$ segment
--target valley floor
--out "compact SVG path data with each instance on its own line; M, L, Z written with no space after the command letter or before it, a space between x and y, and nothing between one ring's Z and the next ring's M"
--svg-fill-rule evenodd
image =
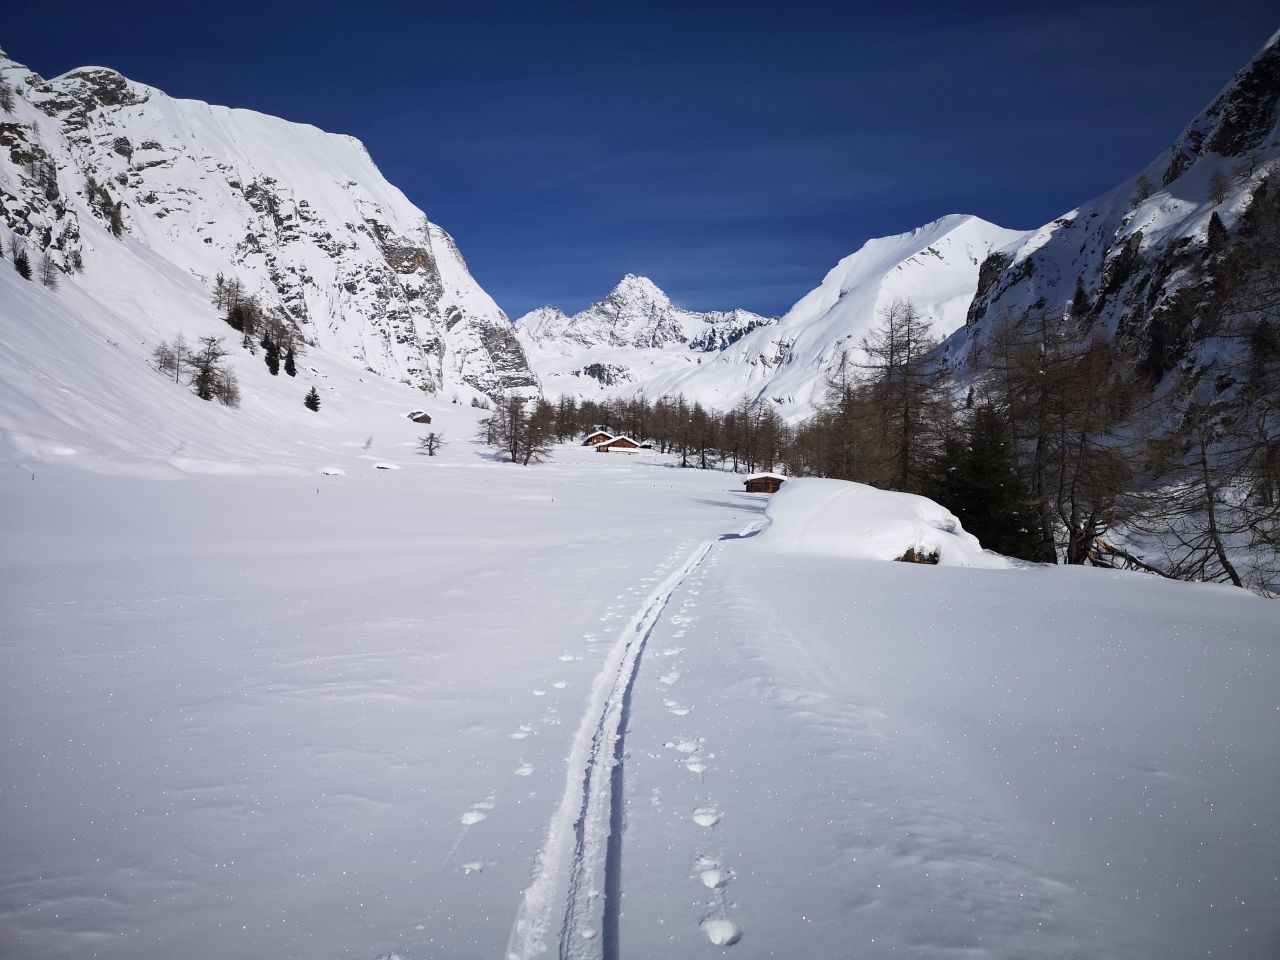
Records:
M459 440L448 458L349 456L342 476L123 477L50 466L0 479L0 603L0 955L18 957L330 958L671 957L1274 957L1280 946L1280 660L1277 606L1237 591L1086 570L936 568L779 552L760 534L766 497L742 494L734 476L560 448L554 463L523 469L490 461Z

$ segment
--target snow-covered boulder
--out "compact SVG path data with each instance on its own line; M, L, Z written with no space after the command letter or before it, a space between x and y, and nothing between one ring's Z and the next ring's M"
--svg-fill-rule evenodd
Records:
M891 561L898 559L912 549L917 556L937 556L940 565L997 568L1010 567L1008 559L982 548L977 538L964 531L959 520L947 509L926 497L882 490L863 484L838 480L803 478L789 480L770 500L766 513L769 523L761 535L761 542L779 550Z

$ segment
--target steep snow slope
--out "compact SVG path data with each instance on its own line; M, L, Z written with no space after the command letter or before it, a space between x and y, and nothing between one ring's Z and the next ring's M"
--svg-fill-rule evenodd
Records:
M808 415L823 397L828 379L846 354L855 363L862 357L861 342L874 328L881 311L897 300L909 300L932 322L935 335L943 338L962 325L978 281L978 268L992 251L1016 242L1026 235L968 215L951 215L901 235L871 240L828 272L821 284L795 304L774 329L758 332L738 344L739 360L750 368L755 398L778 403L780 412L792 419ZM718 386L718 393L731 403L729 382Z
M238 277L266 308L281 311L316 348L357 361L374 372L431 391L462 388L490 393L537 388L503 313L471 277L452 239L383 178L358 140L256 113L173 98L102 67L83 68L47 81L0 54L0 75L17 93L14 111L0 114L0 216L6 247L13 236L25 241L37 260L45 248L55 264L73 270L63 281L94 291L114 285L155 288L151 296L138 296L130 307L144 318L159 317L198 287L208 293L217 274ZM119 240L91 227L114 222L133 258L108 249Z
M570 317L554 306L542 307L516 320L516 329L539 379L550 394L595 397L643 391L653 380L676 375L702 364L708 356L727 349L747 333L777 321L741 309L700 313L679 308L650 279L628 274L605 298Z
M1190 357L1197 347L1199 303L1213 292L1205 281L1208 225L1215 212L1229 234L1235 231L1254 194L1280 166L1280 37L1278 33L1191 124L1176 142L1130 179L995 253L982 265L981 282L964 326L946 346L953 360L963 365L1000 319L1039 309L1056 316L1072 311L1078 283L1086 299L1076 318L1095 330L1120 335L1137 345L1146 371L1159 376ZM1220 177L1221 196L1215 196L1215 176Z
M858 359L861 340L873 329L880 311L897 299L909 299L933 321L935 332L944 337L962 325L978 282L979 267L994 250L1022 240L1026 236L971 216L952 215L902 235L871 240L829 272L821 284L774 323L738 310L730 314L700 315L668 310L670 301L646 279L629 277L606 300L571 318L550 306L521 318L516 324L546 391L580 396L683 395L721 410L743 399L777 403L780 414L794 421L812 413L843 353Z
M443 431L450 440L472 437L478 411L366 372L359 364L315 349L298 357L296 378L270 374L261 357L234 347L228 363L238 379L244 399L236 410L198 399L187 387L158 372L150 362L153 346L180 333L193 345L198 337L233 334L209 307L202 287L128 236L120 242L91 222L84 232L86 247L98 245L97 270L76 282L63 281L56 290L20 278L9 263L0 263L0 461L38 474L51 459L95 471L170 477L202 473L311 474L328 465L367 467L390 447L412 446L426 430ZM313 385L323 402L319 414L307 410L301 401ZM430 427L411 422L406 415L416 409L428 410L435 419ZM375 444L367 454L361 448L371 436ZM343 462L350 456L364 457L353 464Z

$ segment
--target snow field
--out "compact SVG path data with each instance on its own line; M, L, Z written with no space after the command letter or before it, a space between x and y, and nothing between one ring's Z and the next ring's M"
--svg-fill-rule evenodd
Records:
M1280 895L1280 834L1272 816L1280 775L1280 674L1274 606L1238 592L1084 569L923 567L831 553L833 515L811 510L813 539L788 529L788 502L809 500L803 481L773 498L738 493L730 475L669 468L655 455L608 461L571 446L537 469L499 464L462 440L432 460L398 447L368 453L336 431L281 459L286 475L242 472L164 480L131 475L138 460L102 453L121 473L86 472L80 455L27 457L0 479L4 627L0 642L0 956L101 956L457 957L792 956L1186 957L1225 952L1264 958L1280 931L1269 907Z
M720 477L663 469L636 459L600 464L566 449L560 463L530 470L490 462L459 441L444 461L406 455L398 472L348 469L346 477L254 475L162 481L45 466L3 479L5 628L0 654L3 792L0 798L0 954L39 958L75 955L90 945L102 958L155 950L183 956L501 956L547 824L564 787L564 761L619 623L602 630L601 616L629 617L642 582L668 576L695 545L748 518Z

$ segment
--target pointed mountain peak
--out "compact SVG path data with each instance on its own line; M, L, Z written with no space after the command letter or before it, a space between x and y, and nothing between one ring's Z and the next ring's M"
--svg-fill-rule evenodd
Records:
M669 303L669 296L651 280L644 276L628 273L623 277L605 299L621 297L630 300L638 299L663 303Z

